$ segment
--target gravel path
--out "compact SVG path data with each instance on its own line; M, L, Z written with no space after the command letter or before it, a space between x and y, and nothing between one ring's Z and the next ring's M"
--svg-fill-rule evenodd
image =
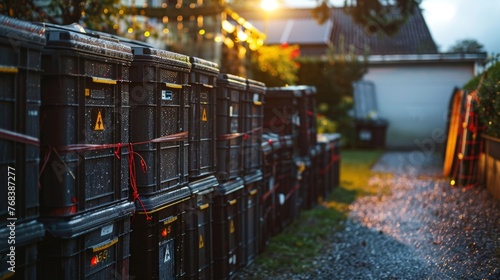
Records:
M388 195L363 197L353 203L343 231L332 233L332 241L314 261L320 268L310 272L298 275L286 274L275 275L265 273L270 277L258 277L258 279L444 279L500 279L500 201L495 201L483 187L466 190L450 186L446 180L440 178L441 171L439 158L431 157L419 152L386 152L372 169L377 171L394 173L393 179L383 180L376 176L372 178L370 184L389 185L392 193ZM260 270L257 264L253 264L244 270L239 279L255 279L250 272Z

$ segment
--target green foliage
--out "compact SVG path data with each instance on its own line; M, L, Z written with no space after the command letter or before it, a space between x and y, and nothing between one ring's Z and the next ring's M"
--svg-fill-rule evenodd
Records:
M410 15L412 15L415 9L419 5L420 1L418 0L396 0L392 1L382 0L345 0L344 8L347 13L351 15L354 21L358 24L364 26L367 31L374 34L376 33L389 35L389 36L397 34L400 28L407 20ZM318 4L312 13L314 18L321 24L325 22L329 16L328 0L318 0Z
M352 119L348 112L353 108L353 90L352 83L362 78L367 70L367 64L366 59L360 61L352 48L346 49L341 38L339 46L330 45L327 52L327 60L309 57L301 57L297 59L301 66L298 73L299 80L299 84L314 85L317 89L317 100L319 105L318 112L335 122L336 126L336 130L342 134L344 144L348 145L354 143L355 133Z
M470 80L463 88L467 90L477 90L478 101L475 107L479 115L480 122L485 126L485 133L491 136L500 137L500 61L496 61L483 73Z
M65 25L74 23L78 23L90 29L112 33L116 33L117 26L116 22L121 9L120 0L103 0L99 1L91 0L52 0L47 6L41 7L35 6L33 0L5 0L0 5L0 13L13 17L28 21L34 21L55 23Z
M291 85L295 84L297 81L297 73L300 66L295 62L295 58L299 55L299 47L296 45L282 45L280 46L262 46L255 52L251 59L251 65L253 76L253 78L263 82L269 87Z
M317 127L317 132L318 134L329 133L339 132L337 128L337 124L331 120L327 117L321 114L318 114L316 119Z
M458 41L452 46L451 46L448 52L457 53L472 53L483 52L484 50L484 46L474 39L465 39L463 40Z

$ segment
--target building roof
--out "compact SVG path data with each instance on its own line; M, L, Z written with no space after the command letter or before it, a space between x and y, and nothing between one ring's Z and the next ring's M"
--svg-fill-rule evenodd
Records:
M308 46L313 46L317 49L319 45L326 46L330 41L339 48L342 41L346 50L354 46L355 53L362 55L367 50L369 55L393 55L416 54L437 54L438 50L420 10L416 8L415 12L394 36L390 36L378 33L372 34L369 29L355 23L350 15L346 14L343 8L332 8L329 19L323 25L319 25L312 16L312 9L283 9L268 15L248 11L239 13L251 22L259 29L267 33L266 44L280 44L284 43L301 45L301 50Z
M331 17L333 21L333 28L331 36L331 40L337 47L343 38L345 46L354 46L356 54L362 54L367 48L370 55L391 55L414 54L434 54L438 53L437 47L431 35L420 9L416 8L413 15L409 17L406 23L402 25L398 33L392 36L386 35L381 32L373 33L367 27L356 24L349 15L345 14L344 9L336 8L331 10Z
M271 45L288 43L289 44L312 45L320 44L325 45L329 43L332 30L332 20L330 19L322 25L320 25L312 18L310 9L285 9L272 14L267 19L257 18L249 19L255 26L257 28L267 33L266 44ZM243 14L242 17L251 16L248 14Z

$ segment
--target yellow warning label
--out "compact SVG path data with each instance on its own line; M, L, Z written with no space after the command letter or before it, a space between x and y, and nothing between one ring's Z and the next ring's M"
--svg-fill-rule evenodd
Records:
M230 222L230 233L234 233L235 231L234 222L232 219Z
M201 120L204 122L208 121L206 109L204 106L202 112L202 116Z
M200 234L199 241L199 249L203 248L204 246L203 236Z
M90 89L86 88L85 89L85 96L88 97L90 96Z
M95 131L103 131L104 129L104 123L102 117L101 111L98 111L98 112L95 125L94 128Z

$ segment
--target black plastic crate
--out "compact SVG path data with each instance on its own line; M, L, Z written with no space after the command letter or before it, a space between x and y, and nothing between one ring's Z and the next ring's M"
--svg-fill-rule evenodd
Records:
M188 187L191 191L192 198L189 206L187 218L185 222L186 241L185 243L187 255L185 259L185 266L186 274L184 279L213 279L213 274L212 219L212 215L214 188L218 186L218 182L214 176L208 176L208 177L189 183Z
M216 148L217 154L217 177L220 182L225 182L237 178L243 171L243 164L242 160L243 148L243 141L244 135L243 130L241 101L244 96L246 89L246 79L236 76L228 74L219 74L217 80L217 104L216 108L217 128L217 144Z
M322 200L323 196L321 192L321 188L318 181L319 176L323 176L319 174L320 154L319 146L316 144L310 148L310 166L308 184L307 192L308 192L306 204L305 208L309 209L317 205L320 200ZM318 141L313 141L316 142Z
M214 251L213 250L214 266L214 279L231 279L235 277L239 267L241 243L242 219L241 214L242 194L244 187L244 182L240 177L234 180L226 182L216 187L214 200L213 217L213 232L212 239Z
M245 186L244 187L242 201L242 229L241 248L240 267L244 267L253 262L259 251L260 229L260 216L261 218L260 209L260 199L261 195L260 193L263 176L262 171L258 170L253 174L248 175L243 178Z
M264 162L262 172L262 183L259 190L260 194L259 199L260 210L259 211L260 219L259 244L259 250L263 251L267 245L270 239L275 233L276 208L275 201L276 188L277 188L275 177L276 177L278 160L279 160L278 151L281 147L281 143L277 134L265 133L262 136L262 140L261 149Z
M317 116L316 103L317 105L316 98L316 94L317 92L315 86L301 86L304 93L303 95L305 102L299 102L302 106L303 104L305 113L304 114L307 124L306 133L308 136L310 145L313 149L317 142L317 124L316 120Z
M135 207L131 202L123 202L115 205L84 213L67 219L63 218L42 219L47 230L44 240L39 243L39 254L38 273L41 279L129 279L130 239L130 219Z
M302 121L299 114L298 105L298 101L302 96L303 92L295 87L273 87L266 89L263 124L264 128L264 132L268 132L278 134L280 137L280 141L284 142L282 153L287 158L292 158L297 152L299 148L298 146L299 128ZM285 146L290 148L286 150Z
M35 25L15 19L0 15L0 110L2 114L0 121L0 179L1 183L0 190L5 196L12 190L15 194L15 205L9 205L7 199L1 199L0 204L0 220L2 225L10 215L7 206L15 206L15 216L18 222L38 217L39 213L38 183L40 154L38 144L39 139L40 107L41 102L40 91L40 82L42 70L41 65L41 54L45 42L44 29Z
M180 187L187 182L187 137L174 137L169 141L152 142L152 140L167 136L172 136L188 131L189 122L187 116L189 90L187 85L189 72L191 65L187 56L128 42L127 45L131 46L134 57L130 70L131 89L130 94L130 142L135 143L145 143L138 145L134 145L134 149L144 160L148 168L145 172L139 170L136 174L137 190L145 204L151 204L147 200L156 195ZM141 158L136 157L136 166Z
M318 148L319 152L318 163L318 177L317 181L318 187L318 194L321 199L326 199L330 192L331 186L333 184L332 179L330 174L332 169L331 161L333 152L331 148L330 144L327 138L323 134L319 134L317 138Z
M243 142L243 174L246 175L251 174L262 168L262 158L260 149L261 147L261 140L263 129L263 112L265 88L265 84L251 79L247 79L247 89L243 97L242 103L243 107L243 132L246 134Z
M151 210L144 212L138 209L132 221L131 255L130 266L130 277L136 279L182 279L186 273L183 265L183 261L186 253L183 242L186 237L182 225L185 218L187 206L185 205L191 198L191 193L188 187L182 187L169 192L169 197L159 200L157 205Z
M275 192L276 222L276 229L275 234L277 233L293 222L299 216L301 208L303 204L304 196L303 185L299 182L303 179L302 175L306 165L298 164L293 160L283 160L278 163L275 181L276 180Z
M13 224L9 223L8 226L3 226L0 230L0 235L2 238L0 245L0 279L5 279L9 278L18 279L37 279L37 262L38 253L37 244L44 237L45 230L42 224L35 220L21 222L15 221Z
M341 139L341 135L337 133L328 133L326 134L321 134L327 139L330 151L331 151L329 161L325 172L329 178L330 184L327 189L328 193L332 192L335 188L339 186L340 182L340 164L341 158L340 151Z
M217 77L219 73L218 65L214 63L199 58L191 57L191 69L189 83L191 92L190 97L190 105L189 146L189 174L190 182L206 176L215 174L216 142L215 111L216 107L217 83Z
M70 216L128 199L129 177L128 146L124 143L129 143L129 69L132 59L132 53L129 47L110 39L103 39L62 26L50 25L46 31L47 42L42 57L42 63L44 70L41 86L42 97L40 139L42 151L43 167L40 179L41 186L40 190L41 216Z

